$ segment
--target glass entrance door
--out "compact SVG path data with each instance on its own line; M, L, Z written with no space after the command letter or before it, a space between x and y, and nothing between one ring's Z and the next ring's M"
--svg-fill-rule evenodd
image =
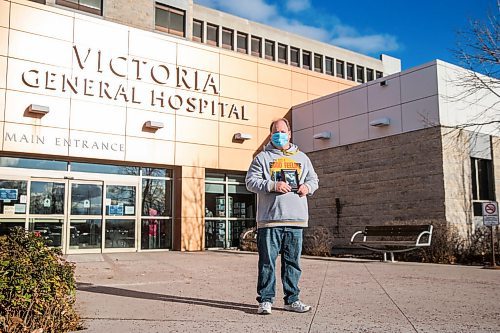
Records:
M126 249L135 250L137 246L136 217L137 213L136 208L136 195L137 197L136 185L106 184L105 197L105 249L109 250L116 249L122 252Z
M67 242L68 246L67 253L84 253L102 252L102 242L103 236L102 232L103 212L103 188L104 186L102 182L82 181L69 181L68 187L69 187L68 223Z

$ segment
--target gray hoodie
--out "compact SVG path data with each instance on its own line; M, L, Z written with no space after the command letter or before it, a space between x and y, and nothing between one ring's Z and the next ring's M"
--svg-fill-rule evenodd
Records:
M310 159L293 144L287 151L283 151L274 147L270 142L265 147L263 151L258 154L252 162L246 176L246 185L248 190L257 194L257 227L260 228L280 226L288 226L307 227L308 223L308 205L306 196L300 197L296 192L281 193L275 192L275 183L282 180L286 173L293 175L295 169L298 173L299 185L304 184L309 188L309 195L312 195L318 188L318 177L314 170Z

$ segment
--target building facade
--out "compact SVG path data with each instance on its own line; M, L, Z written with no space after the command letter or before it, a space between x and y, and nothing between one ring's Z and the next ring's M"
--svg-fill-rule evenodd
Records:
M292 112L294 141L309 155L317 170L322 185L311 201L311 226L334 251L351 251L350 238L355 231L363 229L365 225L396 224L432 224L438 227L453 228L466 240L482 223L482 202L495 201L500 190L500 108L498 104L498 95L486 89L475 89L471 83L471 73L462 68L438 60L387 77L294 106Z
M288 115L292 106L400 71L400 60L384 55L377 59L298 36L195 4L189 0L150 1L100 0L84 1L50 0L44 1L0 0L0 233L6 233L12 226L21 226L39 233L53 246L60 246L65 253L159 250L196 250L237 246L240 231L255 224L255 197L245 189L244 176L252 157L268 139L269 124L274 119Z

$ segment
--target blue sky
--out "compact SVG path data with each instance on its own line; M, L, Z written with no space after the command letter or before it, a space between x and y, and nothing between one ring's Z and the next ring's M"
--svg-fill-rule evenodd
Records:
M410 68L438 58L451 63L458 63L451 51L456 48L457 38L457 31L467 29L470 19L487 20L488 10L494 12L497 0L423 0L417 1L401 0L249 0L194 0L195 3L227 12L285 30L375 57L383 53L402 59L402 69Z

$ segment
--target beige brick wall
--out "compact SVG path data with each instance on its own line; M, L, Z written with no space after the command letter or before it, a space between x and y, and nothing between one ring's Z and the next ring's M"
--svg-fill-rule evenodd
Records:
M148 0L108 0L104 2L103 12L103 16L107 19L140 28L149 30L154 29L154 1Z
M310 233L319 226L322 232L327 228L334 237L333 244L334 248L341 248L349 245L349 241L352 234L366 225L388 223L416 223L445 222L445 215L441 133L440 128L431 128L369 141L323 150L308 154L318 174L320 181L320 188L310 200ZM337 217L336 197L340 200L340 218Z

